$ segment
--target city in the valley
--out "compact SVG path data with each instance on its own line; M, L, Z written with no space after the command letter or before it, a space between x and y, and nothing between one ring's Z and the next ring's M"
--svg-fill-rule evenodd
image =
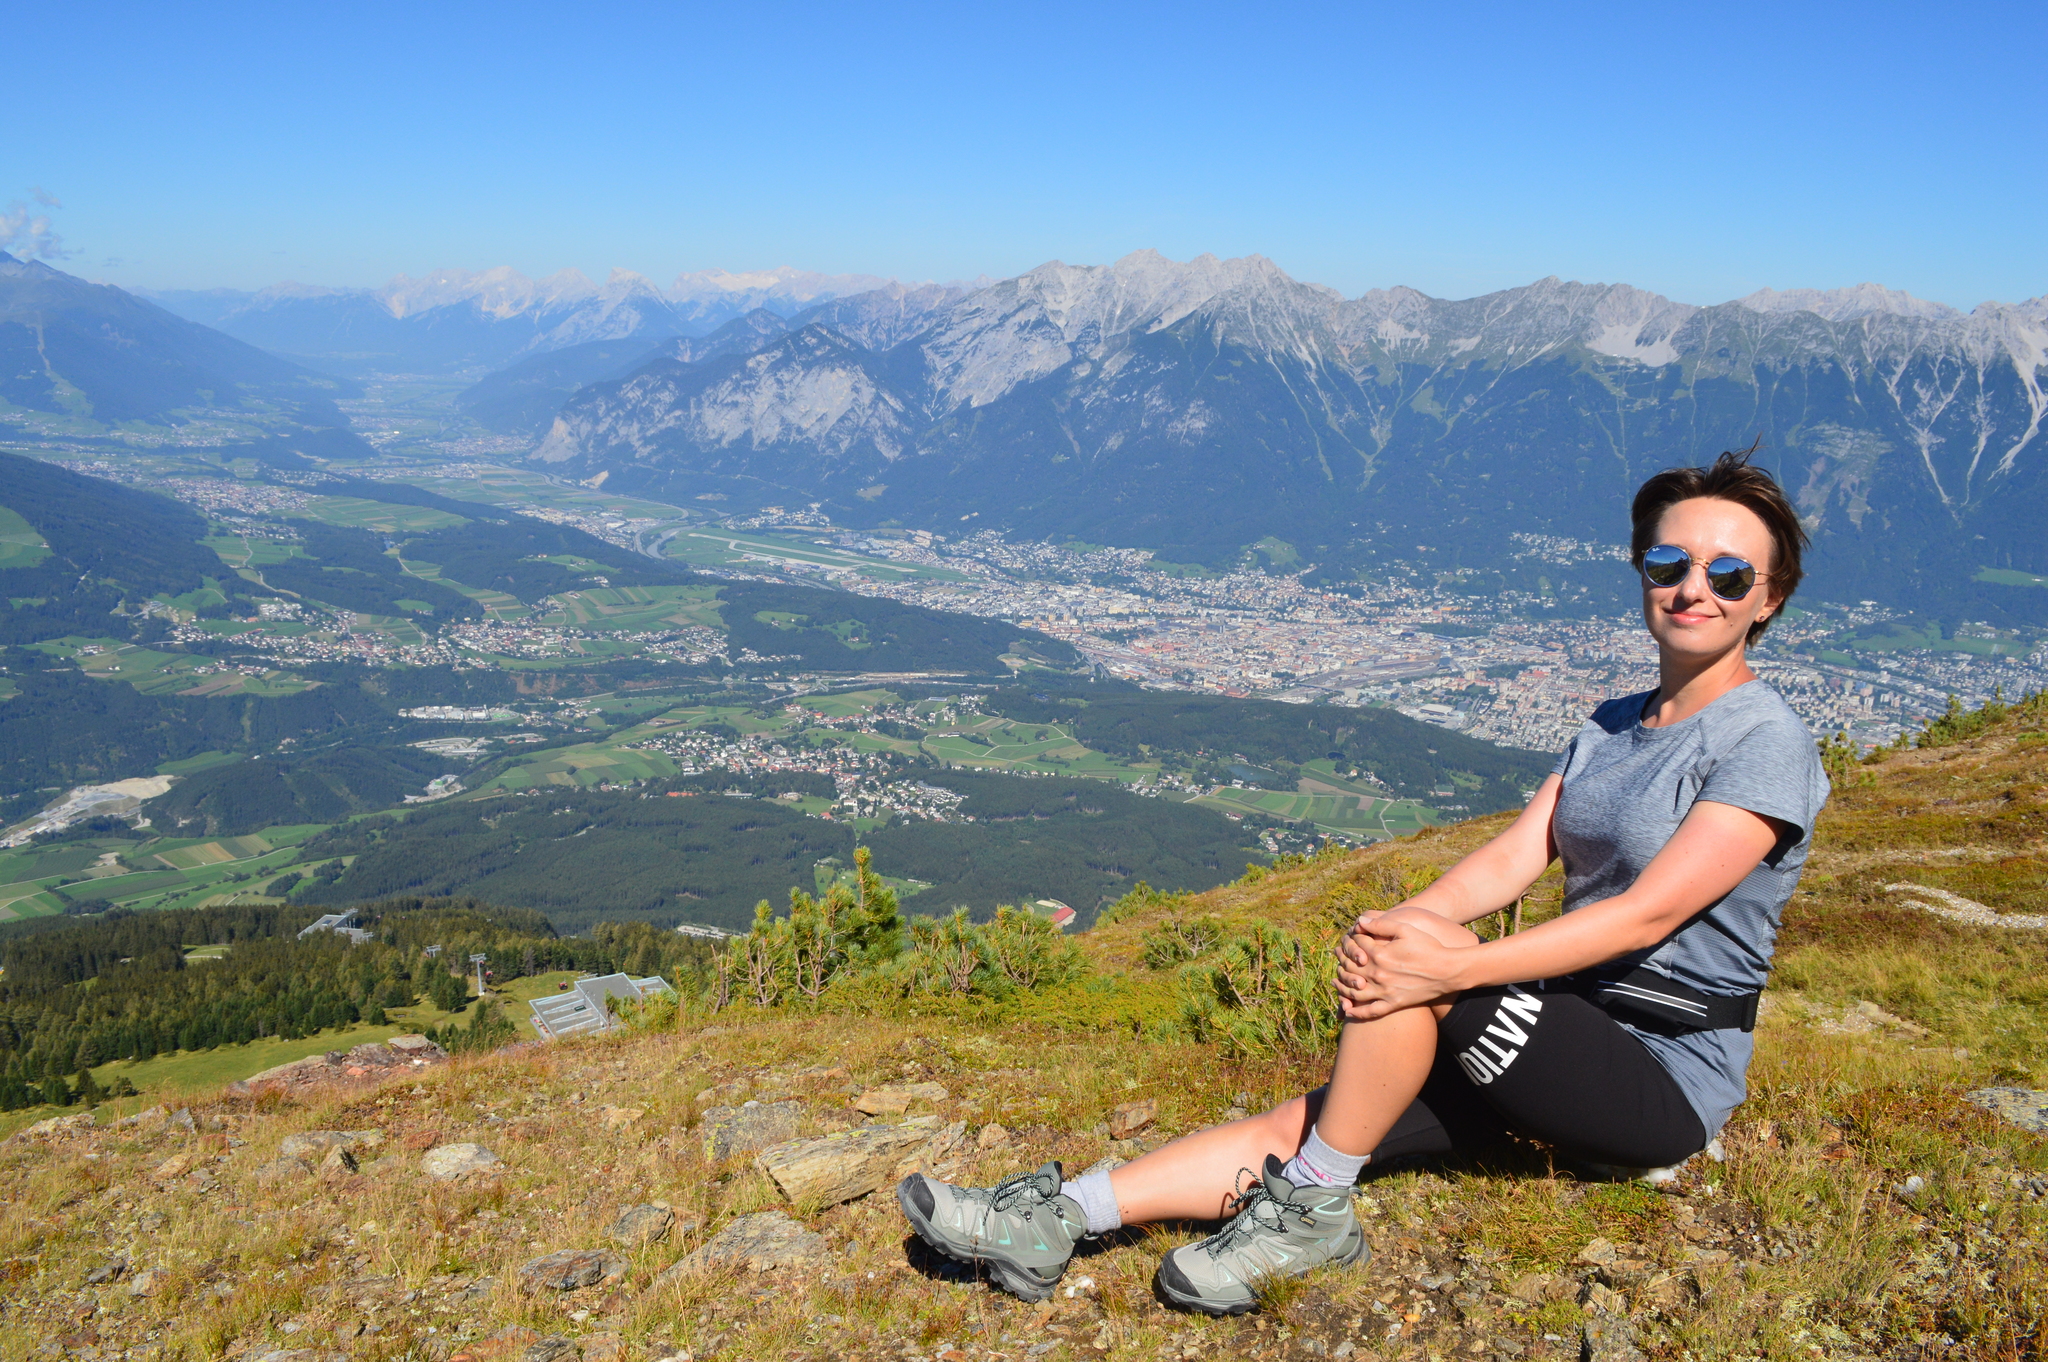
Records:
M1562 613L1534 587L1547 564L1628 575L1624 548L1540 535L1514 535L1513 561L1527 565L1530 590L1468 595L1457 575L1394 563L1369 583L1328 591L1305 583L1313 564L1270 562L1219 572L1158 563L1147 550L1018 540L990 531L858 530L835 525L812 507L767 507L739 517L616 496L522 470L485 440L441 443L455 457L350 470L563 524L717 579L805 581L935 609L1009 620L1072 644L1099 673L1151 688L1310 704L1377 705L1505 746L1558 750L1598 702L1654 685L1654 652L1634 612ZM1780 689L1816 733L1839 734L1868 749L1943 713L1952 694L1965 706L2048 687L2048 646L1985 624L1918 636L1904 613L1873 601L1831 601L1803 593L1751 654L1758 673ZM628 652L694 665L721 660L792 690L829 684L753 654L725 657L719 631L702 625L613 630L578 600L551 600L531 609L509 599L487 604L486 619L434 625L266 603L262 618L237 626L238 642L284 669L306 659L393 665L567 660ZM264 545L290 541L293 516L402 531L410 524L403 509L320 495L318 485L190 475L163 458L79 458L70 467L171 493L210 515L224 560L260 561ZM186 619L175 637L203 639L220 624Z

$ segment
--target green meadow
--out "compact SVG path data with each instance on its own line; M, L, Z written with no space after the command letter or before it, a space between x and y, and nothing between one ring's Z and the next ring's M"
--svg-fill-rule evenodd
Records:
M42 537L16 512L0 506L0 569L33 567L49 556L49 549Z
M31 646L51 656L75 662L85 675L96 680L126 682L145 694L282 696L302 692L316 684L292 673L272 668L254 676L204 657L162 652L112 639L95 639L70 636Z

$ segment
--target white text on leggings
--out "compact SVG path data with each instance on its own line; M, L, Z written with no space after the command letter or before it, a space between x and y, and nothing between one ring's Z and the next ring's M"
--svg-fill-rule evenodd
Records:
M1530 1037L1524 1026L1532 1028L1543 1005L1542 1000L1511 984L1502 998L1494 1019L1487 1026L1475 1045L1457 1054L1458 1063L1475 1084L1490 1084L1511 1066Z

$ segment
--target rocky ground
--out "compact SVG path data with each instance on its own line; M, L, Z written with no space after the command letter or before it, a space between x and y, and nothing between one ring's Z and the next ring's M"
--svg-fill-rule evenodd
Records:
M1372 1260L1275 1288L1256 1315L1212 1321L1167 1310L1150 1289L1158 1256L1207 1227L1170 1224L1092 1243L1049 1303L1021 1304L919 1249L888 1191L911 1168L985 1181L1056 1158L1078 1171L1299 1091L1320 1076L1312 1055L1234 1059L1154 1024L1172 977L1138 963L1156 921L1141 915L1088 934L1097 982L1037 1006L892 1015L731 1011L660 1032L609 1036L351 1077L350 1082L217 1094L117 1124L66 1116L0 1146L0 1362L24 1358L636 1362L689 1358L1380 1358L1413 1362L1666 1358L2040 1358L2048 1341L2048 1150L2040 932L2003 923L2041 875L2043 744L2005 729L1949 752L1911 753L1847 773L1806 891L1792 909L1747 1103L1707 1156L1662 1187L1600 1181L1532 1146L1502 1165L1387 1168L1358 1190ZM1459 854L1491 828L1484 823L1260 877L1160 911L1313 933L1353 910L1364 887ZM1962 897L1994 920L1971 923L1925 911L1887 887L1910 880Z

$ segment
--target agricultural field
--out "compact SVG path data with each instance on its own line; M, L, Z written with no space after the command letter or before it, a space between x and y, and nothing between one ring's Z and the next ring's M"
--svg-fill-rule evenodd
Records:
M540 625L596 631L640 632L687 626L724 627L717 608L715 586L649 586L565 592L554 597L557 608L533 621Z
M270 828L257 835L219 839L161 838L145 841L121 838L92 838L41 848L23 848L0 854L0 921L63 913L69 901L100 900L131 909L194 906L221 895L254 893L298 859L298 845L326 826L315 824Z
M256 569L281 563L294 556L303 556L300 547L294 543L243 535L216 533L200 541L217 554L224 563L238 570Z
M1128 764L1089 749L1061 725L1020 723L992 716L928 731L921 745L924 752L950 765L1004 772L1100 778L1128 782L1142 780L1157 773L1156 765L1145 763Z
M1251 813L1291 822L1308 822L1321 832L1355 841L1368 840L1376 841L1409 834L1439 822L1433 811L1419 804L1367 795L1313 795L1251 789L1229 788L1197 797L1194 802L1238 814Z
M407 560L394 553L403 572L425 581L437 582L477 602L484 610L488 618L502 622L528 619L532 612L524 603L508 593L473 587L443 576L439 565L416 560Z
M1409 834L1444 821L1434 809L1415 801L1390 799L1385 792L1360 784L1339 773L1334 762L1319 760L1302 765L1296 791L1226 788L1198 797L1195 802L1236 814L1252 813L1296 823L1308 823L1321 832L1352 841L1378 841Z
M179 870L198 869L262 856L277 848L258 834L206 842L153 853L153 859L166 868Z
M466 524L461 517L435 508L401 505L355 497L326 496L310 498L303 513L311 518L342 527L368 529L387 534L414 534Z
M601 785L672 776L676 773L676 763L661 753L628 751L614 739L545 752L532 761L513 766L483 786L484 790L521 790L552 786L591 788Z
M275 669L254 670L200 656L168 653L111 639L94 639L72 636L32 646L51 656L74 661L85 675L96 680L125 682L146 695L222 696L239 695L280 696L298 693L318 684L289 672Z
M245 759L242 755L223 751L206 751L187 758L161 763L156 767L156 774L179 776L192 774Z

